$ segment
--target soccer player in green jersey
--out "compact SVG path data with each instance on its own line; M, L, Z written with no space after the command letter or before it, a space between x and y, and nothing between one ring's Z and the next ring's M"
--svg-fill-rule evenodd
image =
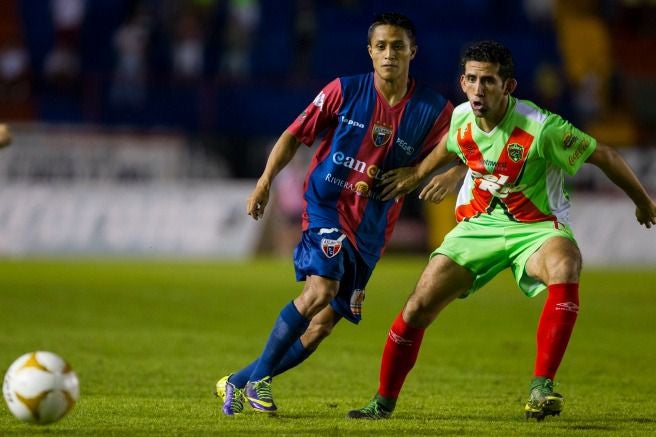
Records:
M454 109L446 144L442 143L418 167L397 169L386 173L387 186L384 194L391 197L407 193L416 187L427 169L438 168L454 159L463 161L469 168L457 200L456 213L458 224L446 237L442 245L434 251L414 290L390 328L382 358L379 389L373 399L363 408L347 413L350 418L380 419L390 417L405 379L416 361L424 331L450 302L459 297L466 297L482 287L501 271L510 267L519 287L527 297L533 297L546 289L548 293L537 329L537 355L525 415L542 421L546 416L560 414L564 398L553 390L553 381L564 354L579 311L579 278L582 261L580 252L569 225L569 199L563 184L564 174L574 175L585 162L597 166L632 199L636 206L636 221L650 229L656 222L656 205L625 161L614 149L599 142L560 117L512 95L517 83L513 76L513 61L510 51L499 43L486 41L471 45L463 55L460 85L469 100ZM419 198L438 201L443 197L443 190L431 181L421 191Z

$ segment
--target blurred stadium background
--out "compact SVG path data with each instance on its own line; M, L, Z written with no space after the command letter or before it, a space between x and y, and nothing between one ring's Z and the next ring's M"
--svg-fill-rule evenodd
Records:
M498 39L514 50L519 88L515 94L561 114L601 140L619 147L653 194L656 188L656 2L647 0L463 0L459 1L289 0L267 1L249 0L3 0L0 4L0 121L11 124L15 144L0 153L0 257L87 256L244 259L261 252L288 256L298 234L299 198L307 150L277 179L276 192L264 223L255 223L245 215L245 199L263 167L270 145L325 84L336 76L370 71L371 67L366 51L366 30L375 12L394 10L407 14L417 23L419 54L412 67L412 75L431 84L457 104L464 99L457 85L460 49L471 40ZM586 167L571 183L574 195L574 226L588 264L656 266L656 234L636 225L632 205L595 169ZM452 202L432 207L409 198L389 250L427 253L453 224Z

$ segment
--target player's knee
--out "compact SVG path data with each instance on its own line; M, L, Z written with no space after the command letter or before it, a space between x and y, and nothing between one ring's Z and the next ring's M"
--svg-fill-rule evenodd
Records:
M333 325L329 323L311 323L304 335L307 340L306 347L311 345L316 347L320 342L331 334L333 329Z
M572 250L564 251L557 256L552 256L545 262L549 283L557 283L566 282L570 283L579 281L580 274L582 263L580 252L577 250Z
M311 318L325 308L336 295L338 290L337 285L320 283L314 283L305 288L301 295L294 301L300 313L307 318Z
M417 293L413 293L407 301L403 311L403 317L406 322L415 327L428 327L436 317L439 311L439 307L435 305L435 302L425 296L419 295Z

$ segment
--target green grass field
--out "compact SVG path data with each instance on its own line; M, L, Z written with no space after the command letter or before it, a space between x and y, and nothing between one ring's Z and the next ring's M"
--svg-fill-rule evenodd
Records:
M533 365L535 329L544 296L528 300L517 290L510 275L501 275L474 297L452 304L429 329L416 367L410 375L392 419L385 421L350 421L343 418L349 409L363 405L376 390L380 357L388 327L405 300L425 262L424 258L389 256L380 263L369 285L363 323L358 328L344 321L308 361L275 379L274 392L280 413L274 418L249 411L235 418L223 417L211 392L215 380L256 357L280 308L300 291L300 286L294 282L291 263L286 260L259 260L248 263L131 261L0 261L0 367L3 373L16 357L31 350L50 350L64 356L77 371L81 384L81 399L71 413L60 422L46 427L26 425L13 418L4 406L0 409L0 435L324 435L594 435L656 435L656 314L655 297L656 271L584 270L581 294L581 314L557 381L567 401L562 416L539 423L525 420L522 412Z

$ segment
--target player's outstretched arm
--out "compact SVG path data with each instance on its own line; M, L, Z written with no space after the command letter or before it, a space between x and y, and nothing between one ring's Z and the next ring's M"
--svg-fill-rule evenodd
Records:
M403 167L390 170L383 175L381 197L385 201L402 196L416 189L421 182L425 178L437 169L455 160L458 156L446 150L446 135L444 135L436 147L417 165L413 167Z
M656 225L656 204L650 196L633 171L621 155L611 147L604 144L599 143L596 149L586 161L600 168L610 180L623 190L632 200L636 206L636 217L639 223L650 229L652 225Z
M280 172L292 159L295 155L301 143L289 132L285 131L276 142L268 158L265 168L256 185L247 200L247 214L251 216L256 220L262 217L266 206L268 204L271 185L274 179Z
M1 149L10 145L12 140L10 130L7 124L0 124L0 149Z

